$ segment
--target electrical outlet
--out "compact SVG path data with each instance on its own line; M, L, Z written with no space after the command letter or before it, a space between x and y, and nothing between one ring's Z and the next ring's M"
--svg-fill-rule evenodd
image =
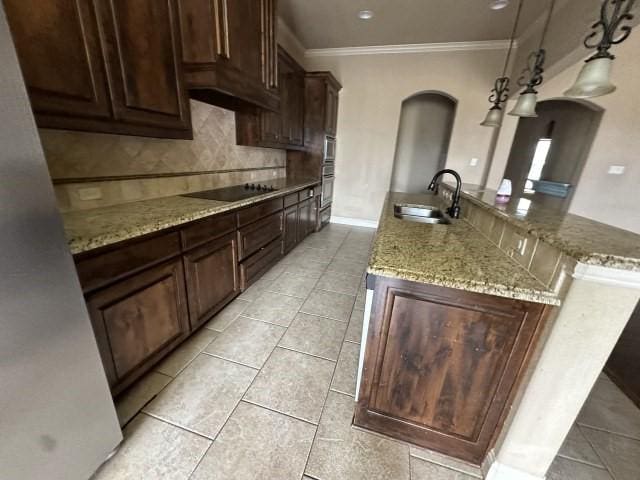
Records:
M77 194L80 199L84 201L97 200L102 199L102 192L100 188L96 187L88 187L86 188L80 188L77 190Z
M608 174L613 175L623 175L625 171L625 166L617 165L610 165L608 169Z
M479 162L479 159L477 158L472 158L469 165L473 167L477 166Z

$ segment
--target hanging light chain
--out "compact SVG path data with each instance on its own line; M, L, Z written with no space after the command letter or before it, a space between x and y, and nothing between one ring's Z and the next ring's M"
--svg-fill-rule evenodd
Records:
M546 51L543 47L549 28L555 6L556 0L550 0L550 6L546 21L541 36L538 50L529 54L527 65L517 83L522 87L526 87L522 94L538 93L535 88L543 83L544 66L546 58Z
M606 58L613 59L616 57L608 51L612 46L623 42L631 33L632 27L628 25L620 26L623 21L633 20L634 16L631 12L636 0L604 0L600 10L600 20L592 25L592 29L602 29L599 33L598 30L591 33L585 38L584 43L585 47L589 49L597 49L597 52L586 61L588 62L600 58ZM600 34L601 36L599 41L595 43L590 42Z

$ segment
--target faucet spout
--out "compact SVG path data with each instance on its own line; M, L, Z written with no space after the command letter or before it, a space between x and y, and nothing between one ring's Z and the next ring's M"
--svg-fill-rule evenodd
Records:
M450 174L456 178L456 187L451 206L447 209L447 213L453 218L459 218L460 214L460 197L462 186L462 181L460 175L455 170L449 169L443 169L435 174L428 187L428 191L438 192L438 181L444 174Z

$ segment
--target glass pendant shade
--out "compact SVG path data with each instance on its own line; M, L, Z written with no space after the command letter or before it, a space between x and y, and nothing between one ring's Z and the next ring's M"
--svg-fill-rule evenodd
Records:
M509 112L509 115L521 117L537 117L536 109L537 101L537 93L524 93L519 96L517 103L511 112Z
M484 121L479 125L489 127L500 127L502 123L503 113L502 109L498 107L495 107L490 109Z
M609 94L617 89L610 81L610 77L613 59L609 58L597 58L586 63L583 67L574 85L564 93L565 96L573 98L591 98Z

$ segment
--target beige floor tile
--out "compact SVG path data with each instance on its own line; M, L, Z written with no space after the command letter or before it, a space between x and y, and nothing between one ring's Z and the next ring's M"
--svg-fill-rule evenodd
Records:
M350 395L355 396L356 382L360 350L360 346L353 343L345 342L342 347L330 389Z
M573 461L557 456L547 473L546 480L614 480L606 470L589 465Z
M411 457L410 461L411 469L411 480L476 480L477 477L466 474L465 473L432 463L427 462L415 457Z
M580 461L584 463L588 463L599 467L603 467L602 462L577 425L575 425L570 431L558 454L563 457L573 460Z
M363 325L364 315L364 311L359 309L354 309L351 315L345 339L347 341L359 344L361 343Z
M354 308L364 311L365 307L366 299L366 289L362 288L360 288L356 297Z
M253 302L263 294L272 283L273 283L274 279L266 278L263 276L253 284L238 297L238 299L248 302Z
M364 248L354 246L350 247L346 247L342 245L335 255L335 258L339 258L348 260L356 262L368 262L369 256L369 251L368 247Z
M336 361L340 352L340 348L345 334L346 325L342 322L327 318L299 313L281 340L279 346Z
M353 261L342 258L334 258L327 268L328 271L333 271L356 276L362 276L366 269L367 263L363 261Z
M270 268L262 277L266 281L272 281L274 280L284 272L287 266L287 265L279 263Z
M323 316L344 322L348 322L353 308L355 297L353 296L319 290L313 290L301 308L301 313L305 313Z
M317 282L317 279L305 277L285 272L275 281L267 289L272 292L296 297L306 299L314 287Z
M121 426L125 425L173 379L169 376L155 372L150 372L135 383L127 390L116 399L115 404L117 415Z
M311 261L297 261L292 263L287 266L285 271L292 274L309 278L319 279L325 271L327 267L324 263L320 263Z
M335 253L339 248L343 242L344 239L341 237L335 237L331 239L315 236L310 236L302 242L301 246L304 248L314 248L324 250L329 250Z
M262 367L269 356L280 340L286 328L241 316L222 333L206 348L204 352L258 369Z
M333 271L328 271L321 276L316 286L316 289L324 290L349 295L356 296L358 291L361 279L361 276L355 276Z
M335 252L327 250L315 248L306 248L303 253L299 258L299 260L304 261L311 261L328 265L334 257Z
M351 426L355 405L354 398L330 391L327 400L310 455L305 473L313 478L325 480L410 480L408 446L355 428Z
M245 309L249 306L250 302L238 298L229 304L206 324L205 328L219 332L223 331L240 316Z
M584 428L582 431L613 475L616 480L638 480L640 477L640 441L615 435L592 429Z
M136 417L124 430L124 439L117 454L99 470L92 480L129 480L152 479L186 479L197 465L211 444L211 441L143 414Z
M174 377L178 374L220 334L217 332L203 327L173 352L155 368L156 371Z
M211 438L216 436L257 374L257 370L207 355L201 354L168 386L143 411Z
M481 479L483 475L481 469L478 467L462 461L434 451L428 450L410 445L410 452L411 456L435 464L463 473L471 477L479 478ZM434 475L433 479L438 479L440 478Z
M577 420L580 425L591 427L640 439L640 411L631 400L622 393L607 377L598 379Z
M194 473L192 480L300 480L315 433L315 426L245 402L241 402Z
M336 363L330 361L277 347L245 395L244 400L314 423L318 422Z
M285 327L288 327L304 302L304 300L299 298L267 291L254 301L243 313L244 316Z

